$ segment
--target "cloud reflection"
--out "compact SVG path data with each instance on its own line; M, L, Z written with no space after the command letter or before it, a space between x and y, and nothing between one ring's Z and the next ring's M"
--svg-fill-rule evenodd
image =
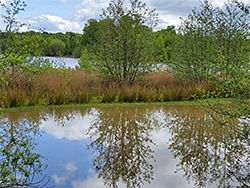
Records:
M88 139L86 134L89 127L91 123L91 117L92 116L88 115L88 111L81 114L80 111L71 112L60 112L58 109L57 114L53 113L51 113L47 119L41 123L40 128L44 130L49 134L53 136L58 139L62 139L65 138L70 141L75 140L79 141L84 139Z
M57 139L61 139L65 138L69 140L80 140L87 139L86 133L90 123L88 120L84 119L84 121L80 119L75 120L70 122L67 122L65 126L61 127L55 126L55 122L52 120L44 122L41 126L42 130L43 129L49 134L57 138Z
M55 174L52 176L52 178L54 181L56 185L64 185L67 178L67 177L64 176L60 177Z
M121 108L108 108L76 110L62 110L36 111L12 113L2 115L2 121L8 122L10 126L3 126L2 136L7 137L3 133L6 128L13 128L16 134L21 138L25 137L27 132L38 134L40 125L41 129L49 134L50 145L44 144L47 153L51 152L50 156L45 155L50 161L51 167L51 175L49 174L58 186L79 188L83 187L90 188L103 188L105 182L109 183L112 177L119 188L125 187L126 183L132 186L138 182L141 184L136 187L150 188L209 187L216 187L226 185L232 186L233 180L236 184L248 186L249 172L249 149L239 145L238 150L232 153L224 148L221 138L226 138L228 135L228 131L224 129L219 129L213 126L211 122L206 122L211 119L197 108L187 107L155 107ZM89 150L85 150L84 146L89 143L88 137L86 133L88 129L91 139L90 147L94 155L90 156ZM11 126L11 121L13 125L17 122L22 123L22 126ZM90 169L91 158L94 163L93 169ZM144 178L144 174L151 176L152 175L151 179ZM21 121L26 118L30 123ZM40 138L49 138L44 135ZM246 176L242 176L245 171ZM23 127L26 123L27 127ZM156 163L151 158L155 159Z
M65 166L65 168L68 172L72 173L75 172L78 168L76 166L74 162L69 162L71 163L67 163Z
M72 187L75 188L103 188L103 182L99 179L97 178L97 174L95 173L93 169L89 169L88 171L89 173L87 178L85 179L83 179L72 181Z

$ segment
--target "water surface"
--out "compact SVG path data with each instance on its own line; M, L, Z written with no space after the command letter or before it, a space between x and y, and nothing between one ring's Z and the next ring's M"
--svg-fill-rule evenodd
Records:
M43 162L48 164L48 168L43 172L51 178L49 184L58 187L72 187L76 188L85 187L89 188L116 187L152 187L156 188L191 187L223 187L250 186L249 148L238 143L238 148L234 151L227 149L222 141L229 136L230 130L226 128L220 128L214 125L210 116L193 107L174 107L161 106L157 107L132 107L98 108L66 109L51 109L22 112L5 112L2 116L0 131L1 144L5 145L9 137L10 129L22 140L28 139L31 146L38 153L44 156Z
M76 65L78 65L79 58L62 57L61 57L42 57L45 59L49 59L51 61L55 61L53 62L64 64L65 62L65 66L71 68L75 68Z

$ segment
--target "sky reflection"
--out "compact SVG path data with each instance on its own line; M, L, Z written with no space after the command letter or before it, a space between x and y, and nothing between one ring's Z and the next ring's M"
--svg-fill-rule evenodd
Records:
M116 187L172 188L187 187L216 187L226 185L233 185L231 181L236 180L235 185L246 184L247 179L239 179L237 170L231 175L225 172L224 177L217 175L222 173L221 168L230 169L227 164L233 164L234 160L236 161L244 158L249 161L246 156L249 154L249 150L242 149L243 153L235 155L230 154L231 158L227 155L222 153L225 152L221 139L229 134L228 130L213 128L215 126L208 126L207 121L209 117L196 108L190 107L136 107L132 108L101 108L79 109L62 109L24 112L3 114L2 123L7 121L20 136L28 136L23 131L31 131L33 136L28 138L33 139L32 143L36 142L35 151L45 157L44 162L48 164L48 168L45 174L51 178L50 185L54 185L57 187L78 188L83 187L92 188L101 188L106 187L104 184ZM17 122L25 122L30 127L35 126L36 129L25 128ZM3 139L7 135L2 131ZM234 163L242 168L241 164ZM249 169L249 166L242 167Z

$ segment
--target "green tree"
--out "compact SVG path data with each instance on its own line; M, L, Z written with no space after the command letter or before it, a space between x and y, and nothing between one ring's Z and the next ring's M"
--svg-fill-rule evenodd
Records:
M61 56L65 53L64 52L66 46L64 42L62 40L58 39L52 39L50 43L50 46L49 55L54 56Z
M250 76L249 53L250 45L249 47L250 19L250 6L235 1L225 5L224 13L219 14L225 17L220 17L224 23L220 23L218 28L222 30L222 28L225 29L222 34L218 34L219 43L221 51L217 59L216 65L214 65L218 72L210 77L210 81L217 87L217 91L205 93L204 98L208 100L205 103L201 102L201 108L208 112L220 126L225 126L229 127L237 133L242 142L249 146L250 144L250 106L249 102L250 92ZM220 119L215 117L214 113L229 117L226 119ZM235 119L240 120L240 127L235 128ZM227 98L226 103L223 98ZM231 141L230 145L235 145ZM226 11L227 15L223 15Z
M76 56L80 57L79 53L81 46L80 48L80 43L79 39L80 40L82 35L76 33L70 32L66 32L65 35L67 40L66 42L66 46L64 51L65 51L64 55L71 55ZM73 53L76 48L78 48L75 53L75 55Z
M217 49L219 52L219 57L223 56L224 62L224 68L228 70L225 75L227 76L232 73L229 68L232 63L236 66L242 66L245 62L250 60L249 56L250 54L249 42L250 32L250 18L248 14L239 7L235 1L230 1L227 3L225 3L224 7L217 12L216 20L215 25L216 29Z
M248 101L250 96L250 76L249 69L250 71L249 60L240 66L232 62L229 65L225 57L220 57L220 63L217 63L217 67L219 67L221 71L221 74L215 75L211 80L217 88L217 92L211 92L205 93L204 98L207 99L206 102L201 102L201 108L213 116L215 121L220 125L229 127L236 132L237 132L239 137L243 139L241 140L249 145L250 143L250 105ZM214 117L214 113L220 114L229 118L227 119L219 119ZM240 128L235 128L235 119L240 119ZM225 103L224 97L228 100ZM225 64L228 66L225 69ZM214 100L208 100L212 98Z
M194 83L199 83L205 81L209 81L210 76L221 72L220 68L228 68L231 63L240 66L249 59L249 18L247 14L239 8L235 1L229 1L221 8L215 8L206 0L200 4L201 5L199 10L193 9L191 14L189 14L188 18L183 20L179 31L180 35L176 41L173 68L181 77L185 79L187 78ZM224 67L218 66L220 56L224 56ZM226 77L230 71L229 69Z
M0 183L1 187L28 187L32 186L37 187L43 187L43 184L47 185L43 178L41 182L33 182L34 176L38 174L41 174L43 165L41 162L41 154L33 153L29 147L29 143L25 140L20 143L19 144L17 140L13 135L9 142L9 146L4 148L0 146L0 155L1 153L0 162L1 160L0 167Z
M75 47L72 53L73 57L76 58L80 58L81 56L81 51L82 49L80 45L79 45Z
M131 5L130 9L124 7L124 0L112 0L107 9L102 12L101 19L98 23L98 29L95 38L97 41L93 44L89 50L90 61L95 69L105 78L121 83L125 83L132 84L135 79L144 75L151 70L154 60L154 38L152 28L157 24L157 15L154 10L149 11L145 3L140 2L137 0L131 0Z
M208 75L214 73L213 67L210 65L215 63L217 55L216 46L215 30L216 12L217 10L206 0L201 3L200 10L193 9L191 14L189 14L187 19L182 19L182 23L179 29L179 36L175 42L175 46L173 60L173 69L181 78L188 79L194 84L205 81L208 81Z
M2 56L0 58L0 72L2 85L3 84L7 86L11 84L11 83L25 72L31 72L35 71L35 67L32 66L32 61L34 56L39 56L41 53L42 49L45 44L44 39L37 35L34 35L30 37L23 37L18 34L19 33L10 32L6 32L4 41L6 42L5 51L2 52Z
M173 51L174 43L176 39L178 36L175 30L175 26L168 26L167 29L162 29L158 31L155 33L157 40L157 45L156 52L157 62L161 63L168 64L170 63L173 57Z
M24 8L28 5L23 1L15 0L8 6L2 3L1 5L4 9L7 14L3 16L5 24L7 24L5 33L1 33L1 46L2 52L1 50L2 55L0 57L0 73L1 83L7 86L11 84L17 78L25 72L32 71L36 70L32 66L32 60L34 56L39 56L41 52L43 47L46 43L40 35L34 34L30 36L25 36L18 33L19 29L23 24L16 20L16 16L20 11L24 11Z
M87 47L92 45L97 42L96 34L98 29L98 21L94 19L89 19L87 24L85 24L85 26L83 30L83 33L81 41L82 46Z

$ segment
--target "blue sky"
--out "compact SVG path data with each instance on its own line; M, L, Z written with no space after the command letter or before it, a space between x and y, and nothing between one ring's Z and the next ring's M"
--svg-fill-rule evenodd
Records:
M102 8L106 8L111 0L24 0L27 4L26 11L19 14L17 18L28 25L24 27L20 31L26 31L27 29L34 30L44 29L49 32L63 32L70 31L74 32L81 33L84 26L88 19L93 18L98 19L100 14L102 13ZM159 14L159 23L156 29L160 29L165 28L169 25L178 25L180 22L179 16L185 18L191 11L193 7L199 7L199 0L143 0L152 10L154 7ZM223 6L223 0L209 0L216 6ZM0 29L4 31L4 24L1 18L0 23ZM7 4L14 0L0 0L0 1ZM241 0L242 2L249 3L249 0ZM3 11L4 10L0 9L0 14L3 15Z
M84 0L25 0L28 6L26 9L25 13L21 13L24 15L40 16L42 14L47 14L57 16L59 16L65 19L67 19L75 14L75 12L79 10L80 6L83 1Z

